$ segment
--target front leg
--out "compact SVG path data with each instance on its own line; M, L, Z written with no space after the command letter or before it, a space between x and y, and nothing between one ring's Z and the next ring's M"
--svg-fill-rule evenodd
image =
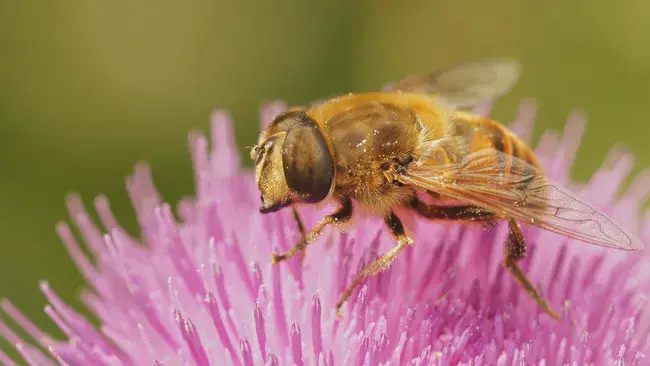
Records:
M275 264L288 259L292 257L299 252L301 252L310 244L317 240L326 226L334 224L341 224L346 222L352 217L352 204L350 198L345 198L341 200L341 206L339 210L333 214L325 216L314 228L304 235L300 242L288 251L282 254L272 253L272 262Z
M293 205L291 206L293 219L295 220L299 231L302 237L306 235L306 229L305 229L303 221L297 209L297 205Z
M395 246L386 253L365 267L357 277L352 282L345 291L336 305L337 314L340 316L341 314L340 310L342 306L352 294L361 281L370 276L378 274L390 267L390 266L400 253L401 251L409 245L413 244L413 240L406 235L403 224L397 216L391 212L388 217L385 218L385 222L389 230L397 242L397 245Z
M305 237L306 233L306 230L302 219L297 209L297 208L296 204L291 206L292 214L293 218L297 225L301 238L301 239ZM305 262L304 261L306 254L306 250L303 249L300 253L301 262Z

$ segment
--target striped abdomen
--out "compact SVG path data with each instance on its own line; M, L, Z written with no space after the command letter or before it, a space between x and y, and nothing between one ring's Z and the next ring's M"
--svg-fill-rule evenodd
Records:
M466 113L458 113L456 121L457 132L464 136L468 143L469 147L469 153L476 152L486 148L492 148L507 154L518 158L536 167L540 166L532 149L505 126L488 118L484 118Z

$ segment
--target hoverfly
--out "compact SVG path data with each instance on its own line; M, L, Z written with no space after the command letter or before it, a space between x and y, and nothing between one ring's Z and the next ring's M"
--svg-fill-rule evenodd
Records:
M624 250L642 249L642 243L618 224L545 176L531 148L499 122L464 111L482 100L493 100L507 93L519 77L519 65L514 61L497 59L476 61L426 75L409 76L381 91L343 95L305 108L293 108L277 116L261 134L251 153L262 202L261 213L269 213L290 206L302 227L294 205L313 204L332 199L341 205L337 211L324 217L314 228L304 234L302 240L285 254L273 254L273 262L278 263L304 251L309 244L315 241L326 227L343 225L351 219L353 200L383 220L397 243L393 248L365 267L344 292L337 304L337 312L361 281L388 268L402 250L413 243L394 210L404 208L429 219L481 223L507 222L509 230L503 264L544 311L557 320L561 317L542 297L516 263L526 256L526 244L518 221L594 244ZM445 205L425 203L418 195L423 192L444 201Z

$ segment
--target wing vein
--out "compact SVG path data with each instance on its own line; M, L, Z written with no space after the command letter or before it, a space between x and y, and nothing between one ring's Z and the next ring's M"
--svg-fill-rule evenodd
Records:
M405 184L409 184L423 190L433 191L444 196L491 210L503 218L510 217L535 226L573 238L597 245L625 250L641 249L644 245L638 238L630 233L612 218L594 208L560 185L550 181L539 169L517 158L492 149L486 149L470 154L462 163L436 167L433 161L425 161L398 178ZM508 172L500 168L499 161L507 161Z

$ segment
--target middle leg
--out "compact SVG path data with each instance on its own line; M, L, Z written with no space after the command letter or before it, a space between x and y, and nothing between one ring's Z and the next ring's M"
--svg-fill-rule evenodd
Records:
M351 283L344 292L336 305L337 314L341 316L340 310L342 306L352 294L362 280L370 276L378 274L390 267L390 266L403 249L412 244L413 244L413 240L406 235L403 224L400 220L394 213L390 213L388 217L384 220L389 230L397 242L397 245L395 246L383 255L365 267L361 272Z

